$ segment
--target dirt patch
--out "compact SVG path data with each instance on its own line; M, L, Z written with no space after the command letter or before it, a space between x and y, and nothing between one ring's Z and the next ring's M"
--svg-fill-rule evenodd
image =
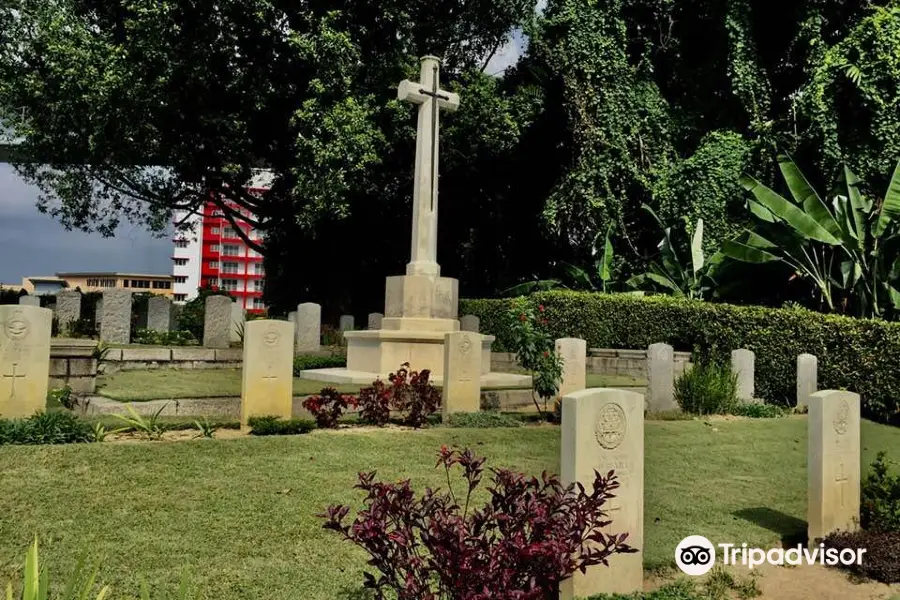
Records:
M186 430L176 430L164 432L159 440L150 440L144 435L137 432L126 432L113 434L109 434L104 441L106 443L139 443L180 442L200 439L198 430L192 429ZM236 429L217 429L214 435L216 440L224 440L233 439L249 435Z
M762 595L755 597L762 600L889 600L900 599L900 584L888 585L872 581L861 581L844 571L822 565L780 566L765 564L750 570L746 566L726 567L737 581L754 580ZM684 577L679 570L661 576L648 578L644 586L645 591L652 591L680 576Z

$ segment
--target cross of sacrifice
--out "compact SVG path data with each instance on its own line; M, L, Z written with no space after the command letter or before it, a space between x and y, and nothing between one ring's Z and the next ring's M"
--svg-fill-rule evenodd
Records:
M398 99L419 105L417 126L414 193L413 198L413 226L411 248L411 260L407 268L407 275L440 275L436 259L437 224L436 207L438 181L439 109L454 111L459 107L459 95L439 89L439 58L427 55L421 59L420 82L404 80L398 85Z
M844 464L842 461L840 464L840 472L835 478L835 482L839 484L840 488L841 504L841 508L845 508L845 489L848 484L849 480L848 476L844 474Z
M27 376L24 374L17 374L16 371L17 363L12 363L12 368L10 374L4 374L0 375L0 377L7 378L11 378L10 385L11 385L10 398L11 399L15 398L15 382L17 378L24 378Z

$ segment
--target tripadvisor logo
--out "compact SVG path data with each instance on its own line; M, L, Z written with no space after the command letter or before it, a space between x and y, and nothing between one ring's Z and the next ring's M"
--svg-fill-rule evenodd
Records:
M823 543L811 549L800 545L790 548L775 548L767 550L759 548L748 548L747 544L720 543L716 546L722 550L722 565L743 565L751 569L766 563L780 566L787 565L798 566L804 564L818 564L830 566L842 565L846 566L862 564L862 558L867 550L846 548L841 550L834 548L826 548ZM716 561L716 547L705 536L688 536L677 545L675 552L676 565L685 573L692 576L702 575L711 570Z

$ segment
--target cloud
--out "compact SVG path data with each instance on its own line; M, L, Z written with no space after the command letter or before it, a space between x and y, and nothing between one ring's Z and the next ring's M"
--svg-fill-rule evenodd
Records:
M496 52L488 63L485 72L490 75L502 75L507 68L516 64L522 56L527 46L527 39L520 28L512 31L510 38L507 43Z
M35 205L39 191L21 180L10 165L0 163L0 270L0 283L19 283L24 276L47 275L64 271L120 271L168 274L171 270L172 243L168 238L158 239L140 228L124 223L112 238L75 231L67 231L50 216L39 213Z

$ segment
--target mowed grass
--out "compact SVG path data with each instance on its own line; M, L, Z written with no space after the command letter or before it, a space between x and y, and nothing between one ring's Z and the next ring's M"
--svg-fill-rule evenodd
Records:
M323 529L316 514L333 502L359 505L360 495L352 488L358 471L377 470L384 480L411 479L417 492L426 486L447 487L442 472L434 470L435 454L441 444L468 446L490 459L488 465L508 467L532 474L559 470L559 428L543 426L512 429L453 429L316 432L304 436L168 443L116 444L0 448L0 586L16 573L28 544L37 533L55 581L68 574L82 549L105 558L101 579L114 585L115 597L137 593L141 575L156 589L174 592L182 567L188 567L203 598L221 600L286 598L333 599L359 587L366 557L356 548ZM646 422L645 561L650 569L672 565L675 545L687 535L703 535L714 541L767 545L804 535L806 506L806 419L798 417L772 420ZM864 469L883 448L900 457L900 430L864 422L862 432Z
M124 371L98 377L98 394L118 401L142 401L166 399L207 398L218 397L237 397L241 395L241 371L237 369L203 369L197 370L156 369ZM344 393L357 393L361 386L352 384L331 384L304 379L294 378L293 384L294 396L317 394L324 387L331 386ZM588 374L587 387L629 387L647 385L641 380L626 376Z

